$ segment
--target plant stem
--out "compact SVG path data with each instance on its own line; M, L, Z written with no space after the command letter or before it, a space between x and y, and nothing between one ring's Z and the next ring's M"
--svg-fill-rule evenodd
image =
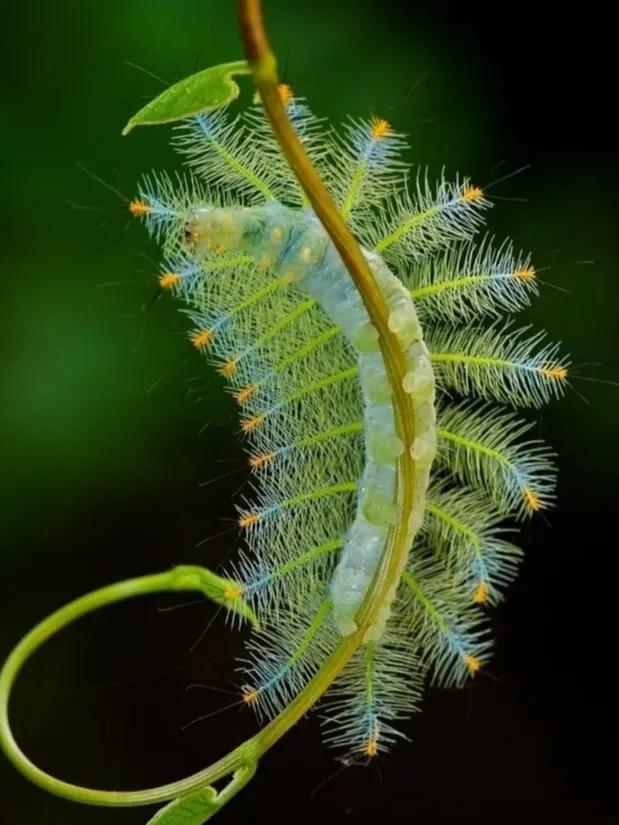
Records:
M398 486L397 497L401 515L400 521L390 534L388 546L382 562L356 618L357 631L345 638L304 689L281 713L254 738L261 754L281 737L320 697L339 675L363 640L366 633L378 617L382 606L388 602L399 579L408 553L410 541L408 523L414 500L414 467L410 452L415 437L412 398L402 389L406 366L399 342L388 326L389 311L379 288L358 244L348 228L337 207L311 163L289 119L278 90L277 64L265 31L260 0L237 0L237 8L246 55L266 112L284 155L318 217L339 253L359 292L373 324L377 330L386 370L392 390L398 435L405 444L405 450L398 464Z

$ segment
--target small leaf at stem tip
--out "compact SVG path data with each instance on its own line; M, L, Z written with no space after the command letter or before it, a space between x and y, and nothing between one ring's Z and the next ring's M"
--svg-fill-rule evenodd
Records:
M129 120L122 133L126 136L135 126L146 125L156 125L181 120L203 112L211 111L226 105L238 97L240 90L238 85L233 79L235 75L251 74L247 61L241 60L222 64L208 68L181 80L171 86L144 107Z

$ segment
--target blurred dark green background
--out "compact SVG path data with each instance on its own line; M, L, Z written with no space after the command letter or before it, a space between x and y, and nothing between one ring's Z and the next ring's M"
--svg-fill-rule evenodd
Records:
M28 1L3 5L2 186L2 513L0 658L39 619L68 600L105 583L187 562L215 566L234 545L232 500L245 475L234 410L213 374L187 346L183 319L169 300L154 301L158 251L130 221L122 196L130 197L142 172L176 165L165 128L119 136L127 117L163 87L131 62L170 82L208 65L240 56L232 3L222 0ZM335 120L375 112L411 136L413 158L436 172L465 172L483 186L528 163L530 170L490 189L496 200L490 228L530 250L548 285L529 316L572 352L576 375L617 380L616 144L610 124L611 27L594 3L576 20L542 18L534 4L502 7L501 16L489 14L486 4L417 3L405 8L392 0L264 3L285 78L321 114ZM498 653L489 673L464 692L430 692L424 713L407 728L414 741L374 768L346 770L315 790L338 767L320 745L317 720L302 723L265 761L257 778L220 821L239 822L259 814L276 823L311 815L329 823L348 814L368 823L386 812L409 811L436 823L482 818L505 822L533 810L552 822L611 822L608 627L613 625L618 389L576 378L566 400L538 414L539 428L561 451L560 507L527 530L528 561L508 603L497 612ZM214 613L202 604L164 612L179 601L161 598L138 601L91 618L51 642L26 670L14 703L15 728L28 753L44 767L72 781L103 787L141 787L169 780L201 767L254 728L251 719L234 711L181 731L182 724L231 700L221 692L185 688L195 682L229 690L238 643L218 620L195 650L190 649ZM87 809L46 796L0 762L2 823L143 823L147 812ZM80 164L107 183L97 185Z

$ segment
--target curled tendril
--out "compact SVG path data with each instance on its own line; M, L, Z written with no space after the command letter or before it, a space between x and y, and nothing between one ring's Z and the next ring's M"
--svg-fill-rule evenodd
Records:
M25 636L8 658L0 674L0 744L15 766L32 782L45 790L67 799L88 804L117 807L154 804L177 798L190 798L197 790L204 794L208 789L209 804L218 808L239 788L248 781L255 768L251 745L247 743L212 768L171 784L141 791L121 792L90 789L62 781L41 770L22 752L13 735L9 720L9 703L13 685L28 659L49 639L71 623L101 608L133 597L156 593L188 591L198 591L216 603L223 603L224 595L235 583L220 577L205 568L194 566L178 566L167 572L122 581L89 593L66 605L42 621ZM256 617L242 599L235 599L235 604L229 607L241 617L256 626ZM229 787L217 795L209 786L212 782L231 774L235 775Z

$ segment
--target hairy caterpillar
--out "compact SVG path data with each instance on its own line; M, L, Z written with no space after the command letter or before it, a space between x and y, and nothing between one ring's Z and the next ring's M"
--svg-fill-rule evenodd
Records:
M259 0L237 0L248 62L227 63L179 82L142 110L128 125L184 120L173 140L191 168L188 176L157 175L147 179L129 209L164 247L159 284L179 297L192 324L189 341L215 363L239 406L255 488L240 509L238 522L247 545L224 577L189 565L100 589L56 611L24 637L0 672L0 743L17 766L33 781L66 798L98 805L138 805L173 800L149 821L153 825L208 821L252 776L262 755L320 698L327 742L370 759L405 735L400 724L417 709L425 682L459 686L483 667L491 650L485 608L498 603L516 573L522 551L505 539L511 523L552 504L555 485L554 455L542 442L524 438L530 427L513 408L541 405L562 393L567 381L567 363L539 333L531 336L508 321L537 293L536 273L528 258L479 234L488 201L482 189L463 179L433 185L419 172L411 194L404 139L386 120L351 121L340 135L327 128L287 86L277 86L276 63L263 33ZM259 732L209 767L175 783L141 791L98 791L55 780L33 765L15 743L8 721L8 694L25 660L53 633L99 606L144 593L196 589L252 625L239 702L272 719ZM221 103L235 97L231 76L252 71L263 104L232 120ZM230 783L217 792L212 784L227 776Z
M166 261L159 283L184 301L193 324L190 341L216 363L238 402L258 489L239 514L247 547L230 572L229 604L242 595L255 610L263 627L250 640L243 699L262 713L274 716L302 688L341 636L355 631L354 617L380 561L390 526L400 519L394 500L396 457L405 449L395 430L391 392L375 330L342 261L292 178L260 108L253 108L239 121L222 110L191 119L178 128L174 141L194 173L187 179L156 176L147 181L130 208L163 243ZM403 137L382 119L349 123L342 136L326 132L304 103L283 86L279 89L291 120L361 244L389 310L389 323L409 364L404 387L414 401L416 438L410 450L415 464L415 506L409 527L412 551L399 584L323 706L328 740L372 757L402 735L393 724L414 710L427 674L440 684L460 684L485 664L491 648L483 608L498 601L517 570L521 550L506 540L505 518L524 518L552 502L555 474L551 453L541 442L521 440L529 426L508 408L541 405L564 389L568 369L553 347L500 321L527 304L537 287L530 259L490 240L474 241L489 203L480 189L466 181L440 181L435 189L420 175L413 195L407 193Z

